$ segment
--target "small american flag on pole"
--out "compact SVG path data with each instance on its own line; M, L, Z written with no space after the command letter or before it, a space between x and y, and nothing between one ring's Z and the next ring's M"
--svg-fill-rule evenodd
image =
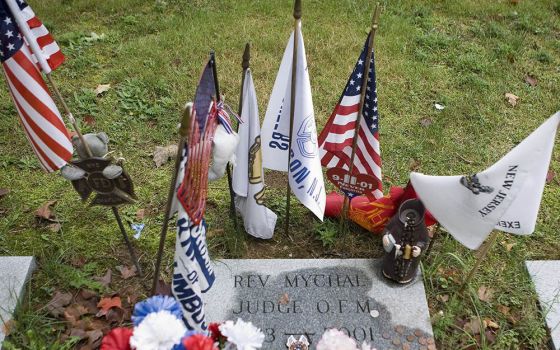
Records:
M36 18L27 4L20 0L0 0L0 60L15 105L18 112L27 137L31 144L43 168L47 171L52 172L61 168L72 157L73 149L65 126L40 72L40 68L47 74L65 60L58 47L44 26Z
M340 99L319 137L319 141L321 156L321 162L323 166L328 168L339 167L349 170L351 161L352 148L355 131L356 123L360 107L360 99L362 91L363 81L365 77L369 38L368 37L360 56L348 81ZM380 153L377 96L374 56L372 50L368 79L366 87L362 116L358 135L353 167L355 172L374 176L378 181L379 186L373 193L377 199L383 196L382 189L381 158Z

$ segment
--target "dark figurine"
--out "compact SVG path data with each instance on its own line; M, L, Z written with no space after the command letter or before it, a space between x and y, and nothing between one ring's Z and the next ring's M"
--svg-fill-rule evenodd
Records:
M383 238L383 246L386 252L383 262L383 276L399 283L407 283L412 281L416 275L422 252L429 242L429 238L427 229L424 220L425 209L422 203L416 199L411 199L402 203L397 213L385 227Z

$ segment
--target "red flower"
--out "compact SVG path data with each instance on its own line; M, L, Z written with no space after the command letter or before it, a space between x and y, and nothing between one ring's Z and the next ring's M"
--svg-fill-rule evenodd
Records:
M101 350L131 350L129 342L133 332L133 330L129 328L115 328L108 333L103 339L101 345Z
M211 338L216 342L220 342L221 340L225 340L225 338L221 333L219 329L220 323L210 323L208 327L208 330L210 333Z
M183 346L188 350L219 350L214 344L214 340L212 338L199 334L195 334L183 340Z

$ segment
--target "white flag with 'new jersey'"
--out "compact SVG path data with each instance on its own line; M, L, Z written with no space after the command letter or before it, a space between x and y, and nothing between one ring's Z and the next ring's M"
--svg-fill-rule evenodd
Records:
M243 217L245 230L254 237L266 239L272 238L278 216L264 205L264 175L262 163L262 154L260 124L256 93L250 69L245 72L243 91L243 101L241 117L243 123L238 126L239 141L236 151L236 163L233 174L233 188L236 194L235 199L236 208Z
M530 234L534 231L547 173L554 145L555 137L560 119L560 112L557 112L495 164L481 173L470 176L429 176L417 173L411 173L411 181L417 194L426 207L441 224L459 241L470 249L477 249L493 229L521 235Z
M292 59L294 32L290 38L276 79L263 125L262 132L263 160L264 167L270 169L289 172L289 186L299 200L322 221L326 202L326 196L318 146L317 135L309 77L304 44L300 23L297 29L297 38L298 42L296 64L296 77L294 115L290 163L288 168L288 159L291 89Z

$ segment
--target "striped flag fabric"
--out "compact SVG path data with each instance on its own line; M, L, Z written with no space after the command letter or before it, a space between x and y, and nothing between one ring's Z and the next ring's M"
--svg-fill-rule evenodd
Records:
M26 135L43 168L49 172L53 172L63 167L72 156L73 150L66 127L43 79L38 66L35 62L24 30L20 30L18 20L23 14L12 11L11 0L0 0L0 60L8 84L9 90L17 110ZM22 4L28 7L25 3L19 1L18 9L22 9ZM37 55L44 58L45 56Z
M382 187L381 158L380 152L377 95L374 57L372 48L368 48L369 41L368 37L359 58L349 79L342 95L319 137L319 143L322 166L329 168L339 167L349 170L356 123L359 111L361 91L366 70L366 64L368 49L372 50L368 79L359 130L353 168L355 172L374 176L378 181L379 187L373 193L376 199L383 197Z
M63 63L65 58L60 48L50 33L40 20L36 17L34 12L28 4L22 0L1 0L7 4L17 25L20 32L24 37L32 52L33 61L38 64L40 69L47 75Z

